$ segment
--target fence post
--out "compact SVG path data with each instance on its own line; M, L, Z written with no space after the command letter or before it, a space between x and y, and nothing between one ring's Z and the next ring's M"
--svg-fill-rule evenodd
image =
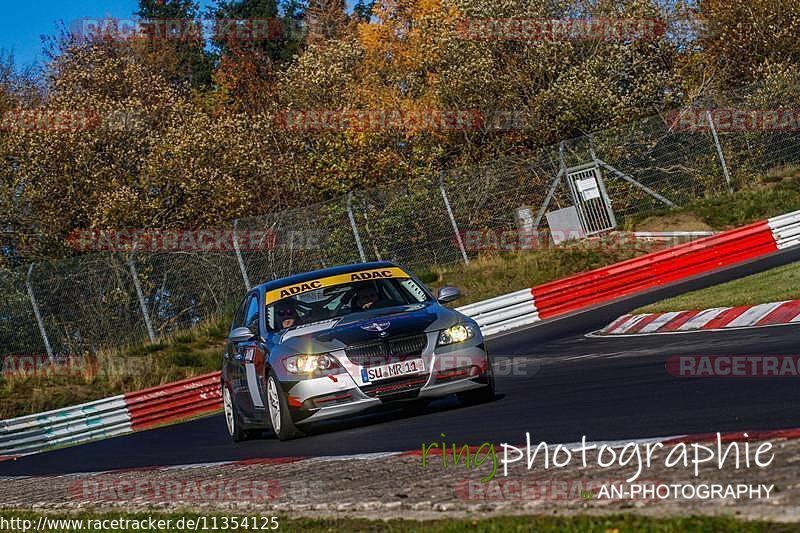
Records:
M355 238L361 260L361 262L366 262L366 258L358 229L355 220L352 208L352 192L348 192L347 199L347 209L348 215L353 233Z
M724 176L726 180L730 194L733 193L732 183L726 162L714 123L711 115L710 110L706 110L706 114L716 148L721 164Z
M250 291L251 287L250 282L240 250L240 247L238 242L237 231L238 219L235 219L233 223L232 238L234 250L236 255L240 271L247 291Z
M556 176L552 182L545 198L537 213L536 217L533 224L533 230L538 232L538 229L550 203L556 190L560 184L562 178L565 174L566 169L564 157L564 141L559 142L559 170Z
M26 281L26 288L32 306L36 321L46 349L51 364L54 363L54 357L51 345L48 338L42 317L41 316L38 304L33 291L31 280L32 272L34 266L32 263L28 270Z
M456 221L444 186L443 176L440 173L439 180L439 187L446 209L449 218L461 253L464 262L467 266L469 263L469 259Z
M134 284L139 302L140 308L143 315L148 335L151 343L156 343L156 338L147 309L142 290L138 277L134 262L133 255L135 251L135 245L134 249L129 256L128 261L130 271Z

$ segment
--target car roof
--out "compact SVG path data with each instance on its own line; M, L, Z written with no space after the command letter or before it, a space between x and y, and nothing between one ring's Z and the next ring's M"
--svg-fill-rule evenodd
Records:
M357 263L346 265L342 265L308 272L269 281L258 285L255 289L267 291L285 286L312 280L323 277L379 268L392 267L397 267L400 265L387 261L376 261L374 262Z

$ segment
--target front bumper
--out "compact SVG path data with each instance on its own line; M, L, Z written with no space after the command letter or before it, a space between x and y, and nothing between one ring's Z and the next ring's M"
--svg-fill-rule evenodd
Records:
M288 387L289 405L295 423L314 422L358 413L390 403L396 403L424 398L431 399L486 386L488 382L489 358L480 335L466 342L437 348L438 332L428 332L428 344L421 356L425 365L425 372L376 382L363 382L361 367L350 361L343 350L332 352L346 372L332 376L301 380Z

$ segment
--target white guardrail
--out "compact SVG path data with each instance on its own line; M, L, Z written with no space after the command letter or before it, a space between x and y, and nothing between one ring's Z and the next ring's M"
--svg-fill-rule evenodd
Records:
M7 420L0 421L0 455L6 456L33 453L60 446L113 436L131 431L131 419L123 396L120 395L83 404Z
M456 308L456 310L476 320L484 336L490 337L504 331L531 324L540 320L530 288Z
M768 224L773 234L778 248L783 249L800 245L800 211L793 212L768 219Z
M206 390L215 377L211 374L155 388L171 391L177 399L161 406L162 395L155 395L153 400L140 398L146 391L99 400L71 407L0 421L0 456L15 456L38 452L55 447L94 440L146 428L149 419L156 416L156 422L166 420L179 402L184 412L198 406L196 412L211 412L218 407L215 399L208 400ZM535 289L529 288L457 308L461 312L476 320L486 338L540 321L539 310L534 300ZM764 221L769 227L775 240L776 250L800 245L800 210ZM562 291L573 290L567 280ZM135 401L126 401L126 397L137 397Z

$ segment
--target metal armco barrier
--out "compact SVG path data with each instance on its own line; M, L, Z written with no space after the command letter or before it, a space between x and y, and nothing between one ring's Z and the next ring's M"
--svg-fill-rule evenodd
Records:
M776 243L779 249L783 249L800 245L800 211L795 212L771 218L767 222L774 235Z
M13 456L34 453L64 445L86 442L123 434L177 421L193 416L215 412L221 408L220 373L216 372L161 386L70 407L8 420L0 422L0 456Z
M777 251L776 241L766 221L754 224L636 258L613 265L576 275L532 288L532 293L541 317L545 319L584 309L622 297L634 294L669 283L730 266Z
M458 308L457 310L476 320L483 334L487 337L506 330L533 323L540 320L530 289L525 289Z
M580 310L676 281L730 266L780 250L800 245L800 210L753 224L585 273L460 307L459 311L475 319L486 337ZM38 452L57 446L84 442L145 429L181 420L193 416L215 412L221 409L220 372L208 374L153 388L53 411L0 421L0 456L11 456Z
M149 428L193 416L213 412L221 408L220 371L188 379L158 387L126 394L124 396L131 421L133 431Z
M41 451L58 446L86 441L131 432L130 418L122 395L70 407L21 417L0 422L0 455L16 455Z

